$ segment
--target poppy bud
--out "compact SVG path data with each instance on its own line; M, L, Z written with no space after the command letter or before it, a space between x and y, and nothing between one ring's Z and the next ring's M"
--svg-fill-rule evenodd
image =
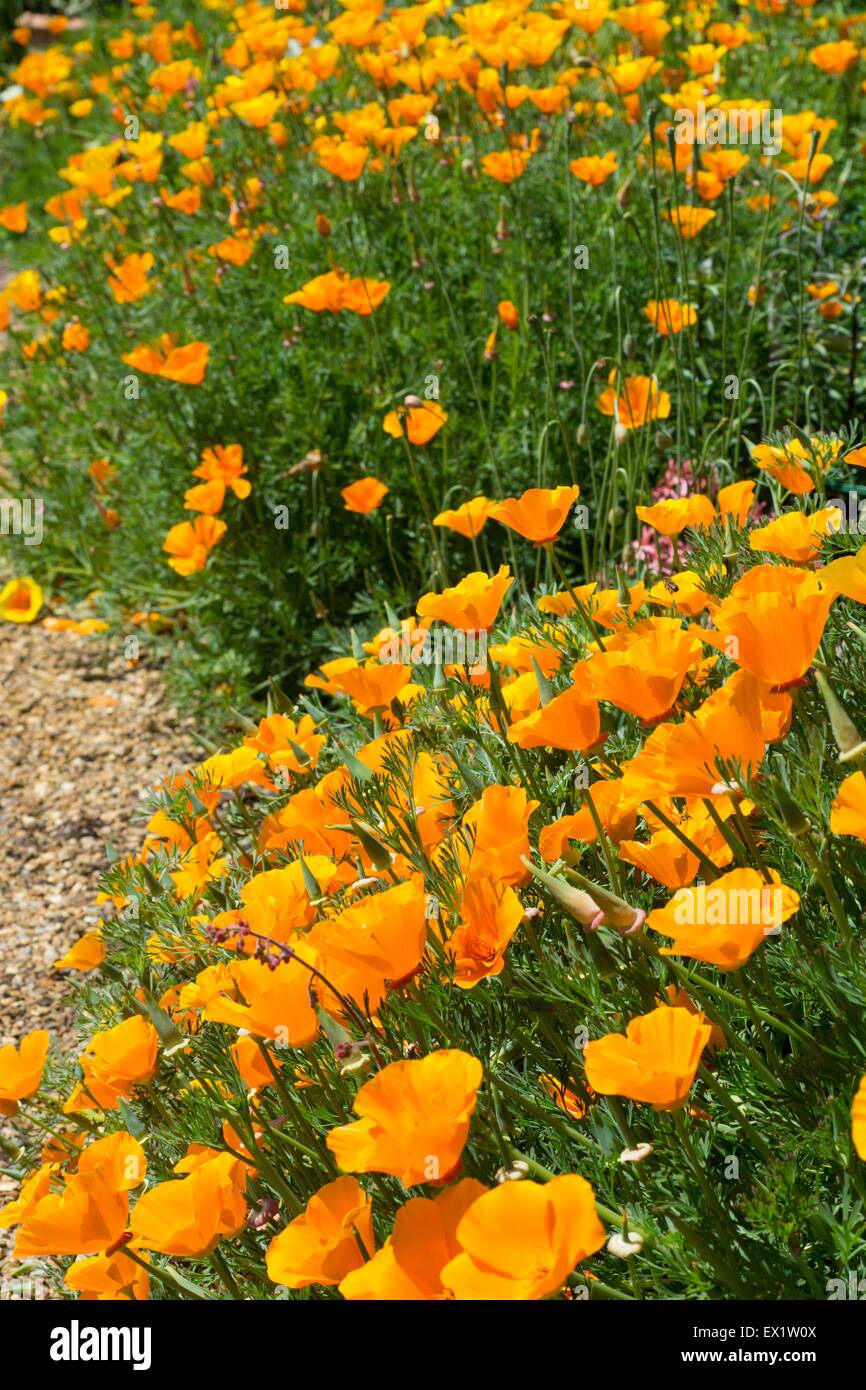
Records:
M324 214L317 212L315 218L315 225L318 235L322 237L327 237L331 235L331 224L329 220Z
M636 355L637 349L637 341L633 334L627 334L623 340L622 349L623 355L627 358L632 358Z
M590 439L590 431L586 422L581 422L577 429L576 436L577 444L581 447L586 447Z
M775 777L767 780L767 787L771 794L786 828L792 835L797 837L808 834L811 828L808 819L787 788L779 779Z
M839 749L839 761L844 763L858 757L866 751L866 743L833 690L823 671L816 668L815 678L823 697L828 713L834 738Z
M631 605L631 596L626 578L621 568L617 565L616 570L617 602L617 607L625 609L629 609Z
M618 422L614 428L614 435L615 441L619 446L625 443L628 437L628 431L625 425Z
M410 394L404 397L404 404L410 408L423 408L424 402L416 395Z
M664 451L670 448L673 442L672 437L667 430L659 429L656 433L656 444L659 449Z

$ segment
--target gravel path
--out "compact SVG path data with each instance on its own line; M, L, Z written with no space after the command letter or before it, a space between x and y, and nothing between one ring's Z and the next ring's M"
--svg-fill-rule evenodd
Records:
M127 665L115 642L0 622L0 1008L0 1044L17 1043L27 1030L44 1026L51 1034L53 1044L68 1049L75 1039L65 977L51 967L81 933L96 924L98 882L106 864L106 842L123 855L139 848L144 830L140 800L153 785L172 770L199 758L191 720L182 721L167 701L159 670ZM13 1195L17 1184L0 1173L0 1205ZM13 1234L0 1231L0 1268Z

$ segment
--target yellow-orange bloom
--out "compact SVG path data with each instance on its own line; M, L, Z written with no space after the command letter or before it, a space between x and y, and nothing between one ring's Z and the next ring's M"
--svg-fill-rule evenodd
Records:
M387 486L372 475L368 475L341 489L341 495L344 501L345 510L351 512L363 515L368 515L378 509L389 490Z
M593 187L600 187L618 168L616 151L609 151L603 156L585 156L577 158L569 163L569 170L577 179Z
M617 423L627 430L638 428L656 419L666 419L670 415L671 403L669 394L659 388L655 378L640 375L624 377L618 393L616 387L618 373L615 367L609 375L609 383L597 399L596 406L601 413L615 418Z
M613 1033L588 1043L584 1052L587 1079L594 1090L601 1095L615 1095L650 1104L657 1110L678 1110L684 1105L698 1069L702 1052L709 1042L712 1030L711 1025L685 1009L661 1007L629 1021L625 1036Z
M483 1070L480 1061L457 1048L433 1052L421 1059L391 1063L360 1087L353 1106L361 1119L331 1131L326 1143L344 1171L390 1173L408 1186L426 1182L444 1182L456 1171L468 1133Z
M247 1178L244 1163L229 1153L223 1153L206 1161L185 1177L160 1183L140 1197L131 1215L130 1226L135 1247L180 1257L203 1256L213 1250L222 1235L233 1236L242 1229L246 1214L244 1194Z
M689 527L706 527L712 524L716 516L715 508L709 498L703 493L696 493L686 497L666 499L649 506L637 505L635 509L637 517L668 538L676 536Z
M798 682L812 663L823 633L830 607L838 592L833 584L819 574L783 566L761 565L747 571L713 613L714 631L695 629L704 640L724 652L743 669L772 686L781 687Z
M404 434L412 445L425 446L436 435L446 422L448 417L443 408L435 401L427 401L422 405L402 406L386 415L382 426L386 433L398 439Z
M198 515L193 522L179 523L169 530L162 548L171 556L168 563L179 575L188 576L204 568L211 550L222 538L227 530L226 523L209 515Z
M580 489L577 485L552 488L534 488L526 490L519 498L510 497L489 507L489 515L537 546L548 544L558 536L572 506L578 498Z
M354 1177L344 1176L324 1186L308 1201L305 1211L274 1237L265 1253L268 1276L273 1283L293 1289L305 1288L313 1284L338 1285L353 1271L364 1267L362 1248L372 1258L375 1246L372 1224L372 1202Z
M0 591L0 619L20 623L30 623L36 618L43 604L43 591L37 583L28 577L21 577L10 580Z
M866 1073L861 1079L852 1106L852 1137L855 1150L860 1158L866 1160Z
M514 582L507 565L502 565L493 577L481 571L470 573L454 587L445 589L441 594L427 594L420 599L416 611L420 619L437 619L463 631L487 631L493 626L505 594Z
M650 913L647 922L649 928L673 939L675 945L661 948L661 954L682 956L712 964L723 970L739 969L769 936L778 934L782 924L799 909L799 895L782 883L778 873L771 871L772 883L767 883L758 871L750 868L736 868L705 885L681 887L667 905Z
M467 539L477 538L483 528L490 514L492 503L484 495L479 495L462 504L455 509L441 512L433 520L433 524L450 529Z
M832 805L830 819L830 828L834 834L853 836L866 843L866 776L861 770L846 778L840 786Z
M565 1175L540 1185L532 1182L503 1183L475 1200L459 1221L455 1235L461 1252L442 1270L442 1282L459 1301L535 1301L559 1290L576 1265L601 1248L607 1235L597 1215L593 1190L587 1181L577 1175Z
M393 1230L381 1250L365 1263L360 1262L340 1283L340 1294L349 1301L408 1301L443 1300L450 1296L442 1281L442 1270L460 1251L455 1234L460 1220L473 1202L488 1190L476 1179L465 1179L431 1199L411 1198L401 1206L396 1215Z
M0 1114L8 1116L16 1112L18 1102L35 1094L40 1084L49 1045L49 1035L47 1031L39 1029L26 1033L17 1050L11 1043L0 1048Z
M316 313L328 312L334 314L346 310L363 317L369 316L381 305L391 288L390 282L363 278L353 278L341 271L331 271L309 281L299 290L284 297L284 303L297 304Z
M692 304L672 299L660 300L652 300L647 303L642 312L659 334L665 337L676 335L697 322L697 311Z
M751 531L749 541L752 550L779 555L797 564L808 564L816 558L826 537L837 532L842 524L842 513L838 507L831 506L809 515L797 509L788 511L777 517L761 528Z

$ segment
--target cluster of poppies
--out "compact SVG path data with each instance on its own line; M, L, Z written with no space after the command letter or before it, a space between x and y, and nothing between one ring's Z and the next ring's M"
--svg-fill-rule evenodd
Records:
M783 514L792 531L771 535L749 515L752 482L641 511L647 523L679 537L695 564L652 585L572 586L556 554L578 488L535 489L487 506L485 514L543 553L562 585L514 604L510 569L474 572L310 675L300 709L273 688L277 709L249 727L242 742L166 783L140 855L111 871L105 897L114 911L57 965L91 974L116 956L140 981L126 1008L108 982L105 1027L89 1038L51 1143L0 1221L19 1225L17 1255L80 1256L65 1273L68 1285L95 1297L146 1297L150 1277L184 1297L176 1259L211 1262L217 1278L237 1290L254 1255L275 1285L337 1287L346 1299L537 1299L608 1276L572 1271L604 1249L606 1262L637 1258L658 1234L617 1216L580 1172L556 1175L507 1136L519 1125L564 1130L578 1163L597 1141L575 1128L608 1107L626 1142L620 1164L649 1163L653 1144L633 1139L643 1109L696 1125L730 1124L763 1151L726 1075L731 1049L746 1050L785 1087L802 1066L808 1032L773 991L756 1006L742 971L799 958L777 954L804 907L791 875L821 887L809 933L827 938L856 988L859 870L844 844L866 841L866 744L833 686L866 596L866 549L829 559L836 533L811 524L808 554L795 528L828 510L806 510L832 462L860 461L846 441L815 436L755 450L758 468L795 469L809 485ZM489 639L481 665L421 667L389 659L393 639L439 626ZM830 805L817 825L799 790L769 768L819 724ZM49 1040L39 1031L0 1053L0 1095L8 1111L37 1094ZM141 1145L120 1123L133 1106L187 1150L154 1182ZM866 1158L866 1077L859 1079L855 1048L841 1047L852 1119L837 1144ZM596 1002L586 1038L577 1039L587 971L603 999L613 973L650 1006L627 1014ZM545 957L559 969L551 1059L525 1032L552 984ZM507 1032L478 1049L480 1019L504 1006ZM741 1014L721 1020L718 999L741 1001ZM715 1110L691 1100L698 1077ZM775 1028L789 1051L765 1038Z

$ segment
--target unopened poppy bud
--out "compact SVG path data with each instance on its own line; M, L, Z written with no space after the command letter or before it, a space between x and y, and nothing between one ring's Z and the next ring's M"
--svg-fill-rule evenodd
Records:
M322 237L327 237L331 235L331 224L329 220L324 214L317 212L315 218L315 225L318 235Z
M619 422L614 426L614 435L615 441L619 446L625 443L628 437L628 431L625 425Z
M811 827L808 819L787 788L778 778L768 779L767 785L786 828L791 834L797 837L808 834Z
M623 341L622 348L623 355L627 358L632 358L636 355L637 349L637 341L633 334L627 334Z
M423 408L424 402L416 395L410 394L404 397L404 404L410 408Z
M631 608L631 595L625 574L619 566L616 566L617 607L627 609Z
M659 449L663 451L669 449L673 442L672 437L668 431L664 429L659 429L656 433L656 444Z
M609 890L587 879L574 869L567 869L564 874L570 882L587 892L598 905L598 915L589 928L594 931L600 925L611 927L624 936L631 936L639 930L646 918L646 913L644 909L634 907Z
M580 447L586 447L590 440L590 431L586 422L581 422L576 431L576 438L577 442Z
M830 720L833 735L839 750L839 761L844 763L858 757L866 751L866 743L833 690L823 671L816 667L815 674L816 681L821 691Z

